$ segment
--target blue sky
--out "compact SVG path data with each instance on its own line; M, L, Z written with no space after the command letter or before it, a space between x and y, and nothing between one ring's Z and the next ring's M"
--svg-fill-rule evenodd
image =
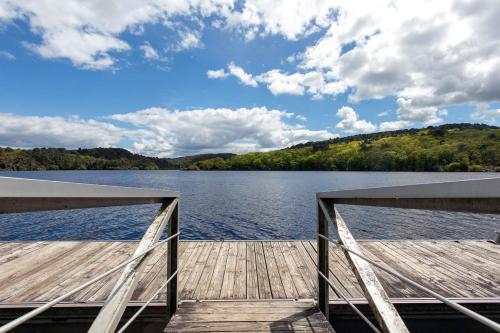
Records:
M173 156L209 152L244 152L276 149L301 142L360 133L460 122L497 124L500 112L500 37L492 24L496 6L490 1L478 1L472 12L467 1L444 1L438 5L398 3L394 7L385 1L375 1L368 6L356 1L349 5L320 0L305 4L293 1L191 1L181 6L167 2L146 1L142 3L119 1L113 6L91 1L70 1L56 9L52 1L17 2L9 0L0 4L0 146L30 147L45 146L73 148L103 146L123 147L139 153L158 156Z

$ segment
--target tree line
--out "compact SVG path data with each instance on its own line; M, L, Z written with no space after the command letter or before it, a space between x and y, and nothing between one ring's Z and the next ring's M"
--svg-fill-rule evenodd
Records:
M217 158L196 162L193 168L208 170L328 170L351 171L500 171L500 129L497 127L479 124L448 124L442 126L359 135L316 142L311 142L276 151L240 155L225 159Z

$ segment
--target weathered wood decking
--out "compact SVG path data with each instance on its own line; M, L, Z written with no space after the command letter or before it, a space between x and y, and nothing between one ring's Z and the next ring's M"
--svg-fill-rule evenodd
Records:
M258 300L256 301L227 301L189 302L182 303L177 312L172 318L164 332L327 332L334 333L329 323L313 302L309 301L267 300Z
M317 297L316 241L182 241L179 250L179 265L181 269L178 286L180 300L257 300L280 299L312 299ZM137 245L135 241L62 242L0 242L0 306L46 302L81 284L90 278L113 267L118 263L129 258ZM405 241L359 241L360 246L370 258L386 263L401 273L450 298L493 300L500 301L500 246L484 241L460 241L409 240ZM145 270L131 301L140 302L147 300L166 278L166 245L157 249L147 259ZM363 294L344 256L336 245L330 244L330 278L349 298L362 299ZM97 303L104 302L118 278L118 274L113 277L99 282L67 299L67 303ZM422 292L412 289L385 273L375 269L389 297L411 299L428 298ZM161 292L157 299L158 303L165 303L165 293ZM330 290L330 300L338 299L334 292Z

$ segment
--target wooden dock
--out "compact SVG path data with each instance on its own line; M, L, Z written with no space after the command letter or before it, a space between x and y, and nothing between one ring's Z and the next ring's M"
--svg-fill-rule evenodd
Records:
M179 261L180 273L178 287L180 300L254 300L287 299L312 300L317 296L316 241L181 241L179 251ZM138 243L134 241L69 241L43 242L0 242L0 305L46 302L109 269L130 257ZM384 240L380 241L358 241L364 251L371 259L388 264L396 270L449 298L500 300L500 246L484 241L407 240L401 241ZM166 278L166 244L156 249L146 260L146 268L131 301L142 302L148 299ZM341 250L331 243L330 248L330 277L349 299L363 299L363 294ZM104 302L118 278L118 274L95 284L69 298L64 302L76 304ZM375 269L390 298L403 299L428 298L421 292L411 288L385 273ZM158 302L164 302L166 294L160 293L157 298ZM339 300L338 296L331 289L330 300Z
M443 241L439 240L377 241L355 241L335 204L345 204L500 214L500 178L374 188L317 193L317 241L187 241L179 243L179 192L0 177L0 214L50 210L162 203L141 241L49 242L0 242L0 331L21 333L33 331L110 333L119 332L236 331L334 331L364 332L370 327L377 332L374 322L385 332L396 333L437 331L442 332L477 332L500 331L500 246L496 244L478 240ZM329 239L329 226L334 228L339 242ZM167 227L167 239L158 240Z

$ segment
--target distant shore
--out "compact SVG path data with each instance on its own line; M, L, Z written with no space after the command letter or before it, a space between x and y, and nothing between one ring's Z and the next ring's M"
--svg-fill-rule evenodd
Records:
M203 154L172 158L162 158L139 155L122 148L99 148L70 150L62 148L46 148L24 149L0 148L0 171L73 170L236 170L317 171L427 171L466 172L500 172L500 128L481 124L448 124L441 126L357 135L318 142L310 142L278 150L237 155L229 153Z

